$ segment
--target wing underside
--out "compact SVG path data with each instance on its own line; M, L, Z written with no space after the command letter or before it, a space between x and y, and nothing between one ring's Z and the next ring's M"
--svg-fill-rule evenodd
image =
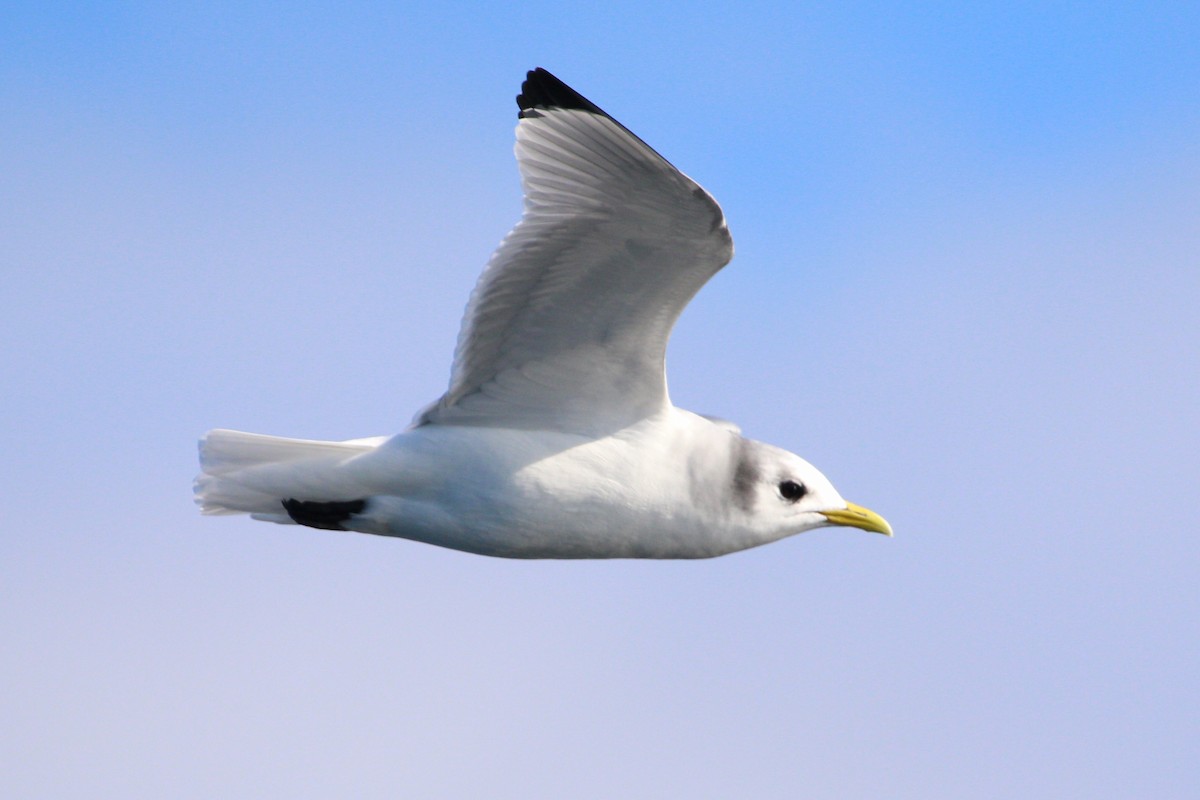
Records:
M605 113L545 71L535 69L522 87L516 149L525 197L524 216L491 258L470 299L457 346L450 385L445 395L418 418L417 423L549 428L586 433L618 429L663 409L669 403L664 372L665 345L677 317L696 292L732 256L732 243L719 206L704 190Z

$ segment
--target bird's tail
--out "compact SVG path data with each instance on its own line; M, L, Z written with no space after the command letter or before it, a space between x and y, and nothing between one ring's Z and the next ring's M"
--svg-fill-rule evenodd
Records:
M337 467L348 459L375 449L384 439L364 439L341 442L295 439L217 429L206 434L199 442L201 471L195 482L195 498L204 514L250 514L256 518L287 523L292 521L283 506L283 501L293 499L335 501L361 496L361 489L355 486L340 486Z

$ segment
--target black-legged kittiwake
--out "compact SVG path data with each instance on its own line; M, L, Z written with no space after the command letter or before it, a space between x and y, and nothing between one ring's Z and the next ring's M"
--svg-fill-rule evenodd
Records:
M703 284L732 258L733 245L722 211L709 194L610 116L545 70L535 69L521 86L515 150L524 189L524 214L490 259L468 303L446 393L397 436L339 442L301 440L223 430L210 431L201 442L196 497L205 514L246 513L257 519L404 538L480 554L522 558L703 558L742 550L819 527L838 524L891 535L883 517L844 500L821 472L791 452L743 437L735 425L675 408L668 397L663 363L668 337L679 314Z

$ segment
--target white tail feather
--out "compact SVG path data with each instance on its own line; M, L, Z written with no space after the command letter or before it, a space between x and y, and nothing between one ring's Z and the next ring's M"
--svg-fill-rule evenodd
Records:
M374 449L385 439L363 439L340 442L297 439L219 429L209 432L199 443L202 474L197 477L195 484L196 501L204 514L229 514L246 513L276 522L291 522L282 511L282 500L292 498L311 500L347 500L362 497L362 489L337 476L336 467L348 459Z

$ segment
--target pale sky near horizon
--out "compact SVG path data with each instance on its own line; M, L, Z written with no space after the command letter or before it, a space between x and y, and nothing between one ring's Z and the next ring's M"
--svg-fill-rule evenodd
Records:
M3 274L0 565L0 795L7 797L426 797L1185 798L1200 784L1200 568L1195 517L1200 429L1200 8L1191 3L849 3L832 10L791 3L525 4L33 4L0 12L0 270ZM521 210L512 140L519 82L532 66L549 68L705 186L724 207L738 254L685 311L668 354L675 403L739 422L747 435L792 449L823 469L845 496L888 517L896 539L830 528L722 559L691 563L509 563L396 540L199 516L190 499L197 437L214 426L331 440L394 433L444 388L461 311L480 268Z

